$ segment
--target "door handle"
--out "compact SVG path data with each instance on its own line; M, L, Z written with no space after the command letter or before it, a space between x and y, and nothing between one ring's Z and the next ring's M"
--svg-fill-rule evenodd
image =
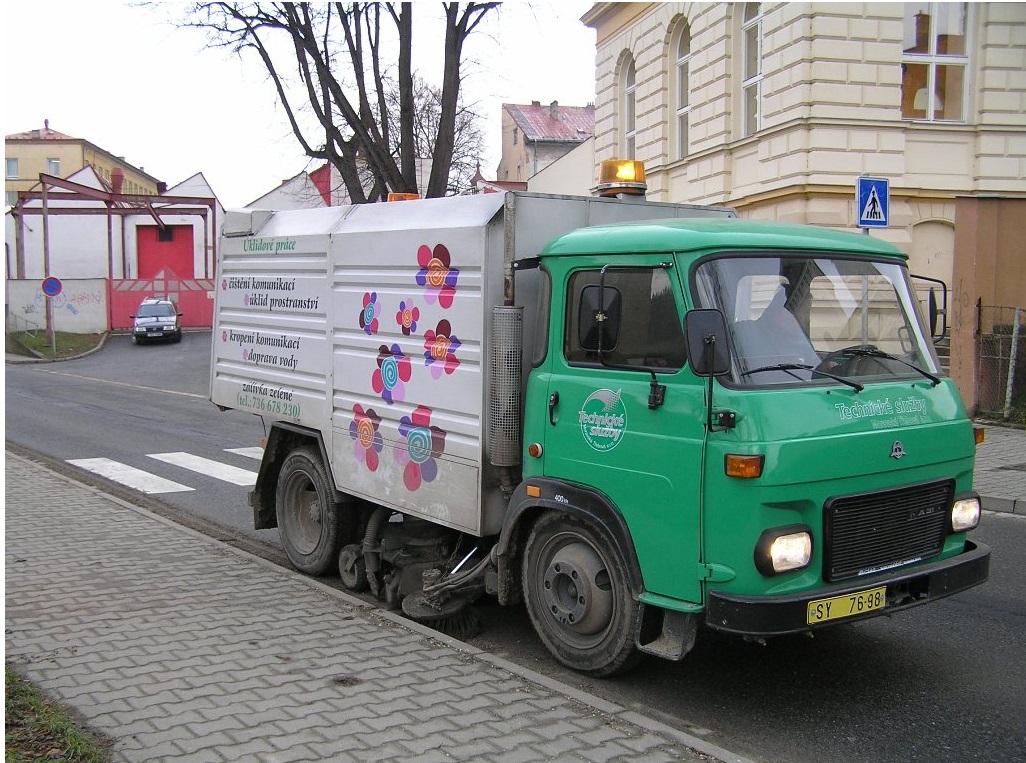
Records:
M556 422L554 420L554 412L559 400L559 395L558 391L554 391L549 395L548 402L548 412L550 425L555 426Z

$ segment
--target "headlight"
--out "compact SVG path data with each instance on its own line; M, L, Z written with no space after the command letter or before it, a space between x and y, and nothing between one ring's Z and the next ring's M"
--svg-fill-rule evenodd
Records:
M981 509L978 497L973 497L956 500L951 511L951 526L953 532L961 532L970 530L974 528L979 524Z
M754 559L757 568L764 576L770 576L807 567L811 560L813 547L811 531L808 527L798 525L768 530L761 535L755 550Z

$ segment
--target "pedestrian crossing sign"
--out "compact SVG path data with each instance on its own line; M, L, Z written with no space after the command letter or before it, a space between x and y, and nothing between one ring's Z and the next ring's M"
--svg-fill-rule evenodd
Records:
M886 227L889 223L889 181L885 179L864 177L858 177L856 197L858 217L858 227L864 228L875 227Z

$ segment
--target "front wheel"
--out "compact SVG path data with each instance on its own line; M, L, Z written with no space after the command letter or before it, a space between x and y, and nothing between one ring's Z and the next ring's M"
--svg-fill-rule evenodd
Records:
M333 492L327 472L317 451L312 448L300 448L289 455L281 465L276 492L276 511L279 530L283 547L292 564L300 571L312 575L323 575L336 566L342 537L340 511L333 499Z
M536 632L550 652L563 664L577 671L599 677L609 676L626 671L641 658L634 645L640 624L640 606L630 592L625 566L609 540L591 522L557 512L544 514L534 525L525 546L522 568L522 582L526 607Z

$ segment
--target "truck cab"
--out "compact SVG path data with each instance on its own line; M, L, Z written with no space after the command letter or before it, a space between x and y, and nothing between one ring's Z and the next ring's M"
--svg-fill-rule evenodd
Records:
M943 375L900 251L871 237L813 228L725 219L646 222L579 230L554 241L539 257L552 297L543 344L537 348L526 395L524 479L511 513L557 509L614 539L603 549L568 518L527 543L523 583L529 611L549 649L576 663L622 639L614 632L621 622L642 649L673 658L686 652L698 625L749 637L791 633L890 612L963 590L986 580L990 551L965 537L980 519L979 497L971 490L975 435L952 380Z

